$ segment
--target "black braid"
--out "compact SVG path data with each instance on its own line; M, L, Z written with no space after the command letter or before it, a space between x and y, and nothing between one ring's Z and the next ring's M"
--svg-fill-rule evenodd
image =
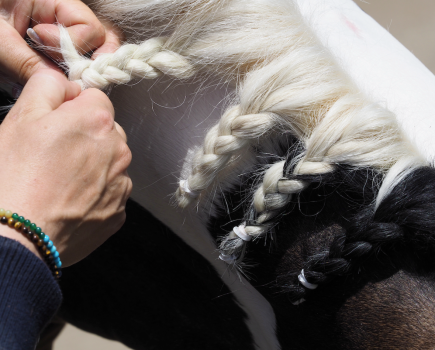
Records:
M387 256L387 263L393 263L409 252L419 259L425 256L430 259L435 251L435 168L422 167L415 170L399 183L383 200L375 212L373 205L359 212L351 221L351 225L347 228L345 233L338 235L334 240L329 250L312 257L304 269L304 274L308 282L319 285L331 282L334 278L352 274L374 261L378 264L382 261L381 255ZM295 301L302 298L306 298L310 293L318 292L318 290L308 290L299 283L296 276L294 287L288 289L291 299Z

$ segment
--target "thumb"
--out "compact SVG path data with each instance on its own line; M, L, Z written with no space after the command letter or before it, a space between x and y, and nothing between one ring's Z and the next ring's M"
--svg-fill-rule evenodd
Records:
M37 119L51 112L56 109L65 102L74 99L80 94L81 90L80 86L74 82L68 81L64 75L52 69L40 69L29 79L16 103L9 113L6 119L15 119L19 120L28 119Z

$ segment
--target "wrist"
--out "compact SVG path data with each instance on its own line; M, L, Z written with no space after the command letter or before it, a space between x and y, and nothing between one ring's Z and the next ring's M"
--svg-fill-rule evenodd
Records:
M10 211L0 208L0 231L2 236L16 240L26 247L38 257L46 263L52 272L55 278L60 278L62 274L61 269L62 264L56 248L53 243L45 233L43 233L41 228L27 220L24 217ZM16 236L12 234L16 232Z

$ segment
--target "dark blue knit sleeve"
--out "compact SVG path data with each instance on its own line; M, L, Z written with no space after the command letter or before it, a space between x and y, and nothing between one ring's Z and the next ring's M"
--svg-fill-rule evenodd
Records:
M46 264L25 247L16 241L0 236L0 350L33 350L38 340L40 333L59 307L62 299L62 295L59 287Z

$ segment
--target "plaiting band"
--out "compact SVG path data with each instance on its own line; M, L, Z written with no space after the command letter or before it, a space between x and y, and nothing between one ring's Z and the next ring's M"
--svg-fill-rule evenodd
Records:
M304 274L304 270L303 268L300 274L299 273L298 279L301 284L308 289L315 290L318 286L317 284L313 284L307 281Z
M232 263L237 260L236 256L232 254L233 255L229 255L221 254L219 255L219 259L229 264Z
M302 298L296 301L297 302L292 302L292 304L296 306L301 304L306 301L304 298Z
M244 241L249 242L250 240L251 242L252 236L248 235L245 230L245 226L244 225L240 225L233 228L233 232L240 238Z
M199 195L196 191L192 191L189 186L188 181L189 180L180 180L180 185L183 189L186 194L190 197L194 199L196 199Z

